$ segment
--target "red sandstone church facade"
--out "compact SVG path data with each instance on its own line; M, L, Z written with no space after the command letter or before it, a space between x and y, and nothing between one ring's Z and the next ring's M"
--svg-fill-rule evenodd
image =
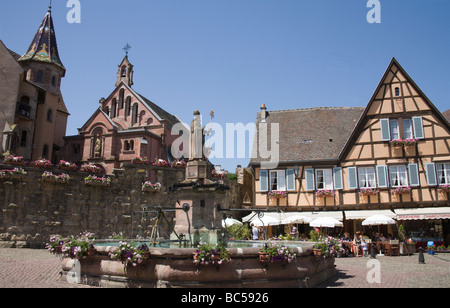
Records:
M132 161L136 157L144 158L151 162L157 159L172 160L170 149L173 141L177 138L178 134L172 135L172 127L181 122L176 116L169 113L132 89L133 81L133 66L126 55L118 68L117 77L115 88L109 96L100 100L100 106L80 129L78 135L65 137L66 143L64 149L66 160L82 163L90 163L103 167L107 173L111 173L115 168L120 168L123 163Z

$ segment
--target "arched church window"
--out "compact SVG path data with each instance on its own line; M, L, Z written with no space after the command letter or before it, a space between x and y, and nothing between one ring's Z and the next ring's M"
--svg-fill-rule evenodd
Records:
M121 89L119 93L119 109L123 109L124 107L124 89Z
M110 117L112 118L116 117L116 112L117 102L115 98L112 101L111 108L111 112Z
M132 125L136 124L138 121L138 115L139 117L138 110L138 105L136 102L133 106L132 111Z
M125 67L124 65L121 70L121 77L126 77L127 69L126 65Z
M131 98L129 95L126 99L125 108L125 116L130 116L131 114Z

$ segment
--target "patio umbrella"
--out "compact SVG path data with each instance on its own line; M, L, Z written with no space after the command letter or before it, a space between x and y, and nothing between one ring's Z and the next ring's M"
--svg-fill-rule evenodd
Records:
M242 225L242 221L241 223L239 220L232 218L225 218L227 219L222 219L222 226L223 228L233 226L231 225L237 224Z
M362 222L362 225L366 226L379 225L384 225L393 224L397 223L393 219L383 215L373 215L369 217Z
M255 226L265 226L263 227L269 226L280 225L281 223L282 222L278 219L268 215L265 215L262 217L255 216L251 221Z
M296 214L296 215L289 216L282 220L281 224L304 224L309 223L313 220L305 216Z
M336 219L331 217L320 217L314 220L309 223L309 226L314 227L324 227L331 228L343 226L343 223Z

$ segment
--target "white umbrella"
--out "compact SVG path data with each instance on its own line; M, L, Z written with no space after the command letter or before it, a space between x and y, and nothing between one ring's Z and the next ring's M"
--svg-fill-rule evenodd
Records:
M328 227L333 228L339 226L343 226L343 223L336 219L331 217L320 217L310 222L309 225L312 227Z
M309 223L313 220L305 216L296 214L296 215L289 216L286 218L282 220L282 224L304 224Z
M393 219L383 215L373 215L369 217L362 222L362 225L366 226L377 225L384 225L393 224L397 223Z
M231 225L237 224L242 225L242 221L241 223L239 220L232 218L225 218L227 219L222 219L222 226L223 228L233 226Z
M251 220L251 224L252 223L256 226L267 226L280 225L281 223L281 221L280 220L268 215L264 215L264 216L260 218L261 217L256 216Z

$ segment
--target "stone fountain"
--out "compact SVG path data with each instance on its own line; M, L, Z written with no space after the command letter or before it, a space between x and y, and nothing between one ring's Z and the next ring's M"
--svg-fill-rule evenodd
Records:
M335 276L334 258L318 258L313 255L313 244L309 243L290 242L286 244L294 247L296 258L294 262L287 264L262 264L258 257L259 247L228 248L231 261L221 265L202 265L194 264L193 257L194 248L176 248L150 247L150 257L137 267L124 267L123 262L112 260L108 254L118 248L114 246L95 246L98 254L81 260L64 259L62 263L63 279L71 278L75 272L78 282L105 287L140 287L163 288L217 287L221 288L264 287L268 288L285 287L313 287ZM223 210L228 208L225 199L228 188L223 182L210 180L211 166L205 158L204 135L199 112L195 111L191 125L190 144L190 154L186 170L186 179L171 186L168 190L176 195L175 214L175 222L170 240L176 241L183 237L194 247L200 241L214 244L221 240L223 231L221 223ZM247 241L256 246L262 243Z

